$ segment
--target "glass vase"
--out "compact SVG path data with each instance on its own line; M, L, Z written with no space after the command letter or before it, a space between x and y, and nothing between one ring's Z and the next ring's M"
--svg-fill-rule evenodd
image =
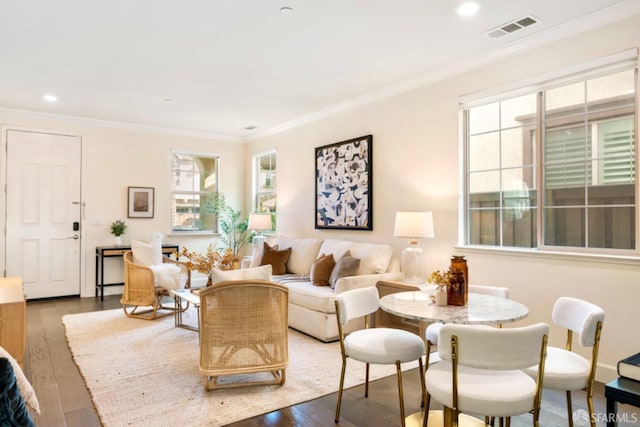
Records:
M464 272L460 269L451 269L452 277L450 280L450 285L447 291L447 301L448 305L459 306L466 306L465 297L466 289L464 277Z
M454 255L451 259L450 271L454 272L458 269L463 272L464 284L464 298L465 306L468 302L468 289L469 285L468 266L466 259L462 256L458 256Z

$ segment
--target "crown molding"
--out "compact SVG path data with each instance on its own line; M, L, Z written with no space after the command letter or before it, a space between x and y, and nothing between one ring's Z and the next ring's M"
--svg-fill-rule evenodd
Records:
M489 64L516 54L590 30L631 16L640 13L640 0L627 0L617 4L545 30L522 38L485 52L433 68L412 78L395 83L361 96L350 99L340 103L297 118L247 137L247 141L256 140L323 119L343 111L375 102L417 89L455 75L470 71L481 66Z
M34 119L45 119L61 121L79 125L87 125L129 130L173 135L208 139L212 139L223 142L230 142L243 143L247 141L242 137L219 134L182 129L145 125L127 122L121 122L74 116L42 112L16 109L0 107L0 114L5 114L20 117Z

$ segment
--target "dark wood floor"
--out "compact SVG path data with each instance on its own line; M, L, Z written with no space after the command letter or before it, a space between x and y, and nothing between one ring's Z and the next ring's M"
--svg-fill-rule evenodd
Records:
M28 355L25 367L36 391L43 414L35 419L37 427L56 426L83 427L100 426L101 424L83 380L72 358L68 348L61 319L64 314L119 308L119 296L106 296L103 303L97 298L84 298L64 299L41 302L29 302L27 306ZM384 427L400 425L398 398L395 377L391 376L371 383L368 399L363 397L363 387L359 386L345 391L339 426L351 426ZM287 426L319 427L336 425L333 420L337 394L331 394L311 401L232 424L234 427ZM567 426L564 394L545 390L543 397L543 409L541 419L541 427ZM405 403L408 414L419 410L419 378L415 370L404 374ZM602 384L598 384L595 396L596 411L604 415L605 409ZM640 413L631 407L620 405L620 410L629 414L628 420L638 419L638 422L618 425L640 426ZM512 419L512 427L531 426L531 416L524 415ZM574 410L586 407L584 392L574 393ZM195 420L185 420L184 426L196 424ZM438 404L432 404L432 409L438 409Z

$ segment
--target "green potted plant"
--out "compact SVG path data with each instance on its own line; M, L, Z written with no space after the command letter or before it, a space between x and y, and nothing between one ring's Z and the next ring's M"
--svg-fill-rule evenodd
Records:
M114 237L114 243L119 246L122 245L122 238L121 236L125 234L127 227L126 223L122 219L118 219L111 224L110 229L111 233Z
M225 196L219 193L214 196L210 202L205 203L205 208L208 213L217 215L219 225L220 241L223 247L231 249L234 257L237 260L242 249L251 242L254 233L248 229L248 218L241 219L241 212L232 208L227 204Z

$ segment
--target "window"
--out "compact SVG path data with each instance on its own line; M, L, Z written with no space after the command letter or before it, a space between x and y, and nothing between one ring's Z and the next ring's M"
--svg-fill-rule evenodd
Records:
M215 215L207 212L206 205L218 191L218 181L219 161L218 157L178 152L172 152L171 171L171 197L172 219L172 231L181 232L217 231L217 221Z
M253 207L255 212L271 212L275 214L276 210L276 152L270 152L254 157L254 182L255 194Z
M602 253L604 249L636 251L636 178L635 169L636 147L636 58L632 61L605 70L592 70L570 80L547 82L539 88L485 103L481 101L463 106L465 149L465 243L471 245L529 248L569 248Z

